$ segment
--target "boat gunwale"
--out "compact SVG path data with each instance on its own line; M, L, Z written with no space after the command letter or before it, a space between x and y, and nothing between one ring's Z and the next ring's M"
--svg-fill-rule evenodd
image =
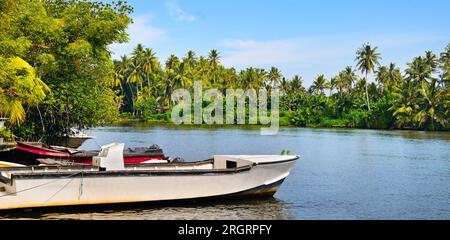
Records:
M265 165L276 164L283 163L287 162L296 161L301 158L299 157L301 156L295 156L295 158L288 159L284 160L275 161L267 162L260 162L256 164L258 165Z
M69 157L70 155L69 153L65 153L60 151L55 150L46 148L42 146L36 146L29 144L24 143L19 141L16 141L17 145L15 148L15 149L26 152L38 155L39 156L43 156L62 157Z
M15 167L0 167L0 172L28 171L41 170L70 170L77 171L75 170L95 169L99 168L89 164L75 164L73 165L66 165L68 166L60 165L42 165L44 166L37 165L33 166ZM205 160L192 162L182 162L160 163L139 163L125 164L125 168L141 168L150 167L169 166L173 167L174 166L194 166L203 165L208 163L212 163L215 161L212 159Z
M101 171L100 168L89 165L69 166L37 166L25 167L5 168L0 168L0 172L4 169L11 172L11 179L0 175L0 182L12 184L15 179L27 179L60 178L75 176L80 174L84 177L136 177L159 176L183 176L187 175L232 174L249 171L254 167L258 165L279 164L299 160L299 155L294 158L274 162L252 163L244 166L233 168L209 169L130 169L111 171ZM210 159L202 161L194 162L172 163L148 164L133 164L127 168L140 167L149 167L168 166L174 167L179 166L196 166L210 163L214 163L214 160ZM16 172L19 171L24 171L26 168L28 171L39 170L43 170L46 172ZM48 170L53 167L54 172L47 172L44 170ZM82 171L88 169L91 171Z
M108 171L84 171L76 172L78 171L50 172L24 173L15 173L11 174L11 182L16 179L43 179L71 177L81 176L84 177L137 177L160 176L182 176L189 175L226 174L233 174L242 172L249 171L253 168L253 165L247 165L240 167L236 168L222 169L194 169L184 170L186 169L178 170L174 169L166 170L130 170Z

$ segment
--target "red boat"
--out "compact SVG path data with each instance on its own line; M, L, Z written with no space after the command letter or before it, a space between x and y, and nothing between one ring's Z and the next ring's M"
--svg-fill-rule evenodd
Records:
M70 149L71 148L53 147L46 148L23 143L21 142L17 142L17 146L14 148L5 161L14 162L29 165L34 165L39 163L38 159L48 159L68 161L79 164L92 164L93 157L98 155L100 151L98 150L91 151ZM125 164L132 164L141 163L153 160L164 160L163 150L157 146L154 145L148 148L129 148L124 150L124 160ZM2 157L0 156L0 162Z

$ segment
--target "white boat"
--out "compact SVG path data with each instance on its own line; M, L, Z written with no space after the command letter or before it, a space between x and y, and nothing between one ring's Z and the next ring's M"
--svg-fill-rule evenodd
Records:
M43 166L0 168L0 210L8 209L78 205L126 203L202 199L232 197L268 196L275 193L292 168L299 157L295 156L276 155L270 156L241 155L239 156L217 155L208 160L188 163L156 163L128 165L123 164L123 152L124 144L115 143L103 147L98 157L94 157L94 163L90 166Z
M95 137L94 136L90 136L79 130L75 128L71 128L70 130L70 134L67 136L60 137L54 138L52 140L54 144L71 148L77 148L81 146L84 142L91 139L95 139Z

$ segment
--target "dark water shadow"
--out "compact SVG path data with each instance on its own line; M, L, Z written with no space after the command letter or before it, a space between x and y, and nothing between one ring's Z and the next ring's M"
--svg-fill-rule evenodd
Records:
M292 217L286 205L281 201L274 197L248 200L223 200L192 202L185 202L142 203L86 206L65 207L47 208L23 209L0 212L0 220L5 219L26 220L30 219L51 220L111 220L115 219L132 220L209 220L217 219L234 220L242 219L247 220L292 219Z

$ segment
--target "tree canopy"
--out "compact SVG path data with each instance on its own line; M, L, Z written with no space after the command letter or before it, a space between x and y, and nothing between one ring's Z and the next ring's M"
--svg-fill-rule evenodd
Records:
M122 1L110 3L105 3L83 0L79 1L63 0L0 0L0 20L2 24L0 28L0 56L5 59L9 59L13 69L25 66L29 73L30 82L34 82L36 86L26 85L30 88L34 88L33 102L20 100L29 107L27 118L22 127L30 127L40 120L47 135L63 135L68 133L71 127L88 128L115 119L117 112L116 94L109 87L114 78L114 67L108 46L113 43L120 43L128 40L127 27L132 21L129 15L133 9ZM4 112L15 110L22 114L15 103L2 106ZM10 117L12 122L21 123L24 119L15 114ZM32 108L33 104L39 103L39 108ZM21 87L20 92L30 91ZM2 77L0 81L6 81Z

